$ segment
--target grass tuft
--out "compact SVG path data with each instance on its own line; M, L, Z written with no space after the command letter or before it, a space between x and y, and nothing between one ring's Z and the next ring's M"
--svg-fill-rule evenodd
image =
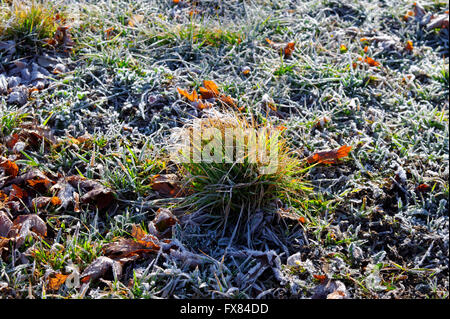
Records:
M289 146L282 134L282 130L266 122L265 124L258 124L253 119L249 120L237 113L211 113L205 118L201 119L199 127L203 133L201 144L193 138L196 128L192 125L186 125L180 132L185 136L191 136L193 152L189 153L182 151L184 161L180 166L180 175L184 177L184 183L188 194L185 198L182 205L188 206L190 210L202 210L216 216L222 216L226 222L228 218L235 222L243 211L254 212L263 208L276 208L276 202L280 200L285 203L302 200L309 189L304 178L306 170L301 160ZM227 137L230 141L230 132L234 132L231 139L233 143L226 144ZM213 161L204 157L211 154L215 157ZM196 160L197 154L201 154L201 161ZM209 135L210 139L205 139L205 135ZM244 223L246 218L241 219ZM231 146L225 147L224 144Z
M46 44L45 40L53 37L57 29L65 20L65 15L54 8L49 1L44 3L33 1L21 1L19 2L13 2L8 6L3 5L4 12L1 17L0 28L0 40L13 40L22 46L28 46L34 48L42 47Z

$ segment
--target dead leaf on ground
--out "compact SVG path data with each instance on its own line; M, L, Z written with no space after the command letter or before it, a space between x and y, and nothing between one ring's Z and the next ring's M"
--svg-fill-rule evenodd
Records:
M328 279L316 287L314 294L311 298L314 299L346 299L349 297L348 296L345 285L340 281L332 280Z
M57 197L61 200L61 204L64 208L68 207L70 203L74 204L75 209L79 210L79 203L90 204L95 204L100 210L105 209L112 205L115 200L114 192L111 189L107 188L97 181L84 178L80 176L74 175L59 180L51 189L53 191L57 191ZM81 191L85 194L80 197L74 194L77 189Z
M186 98L191 102L199 101L198 100L198 96L196 91L194 89L191 94L186 90L179 88L177 88L177 90L181 96L185 97Z
M306 159L309 164L313 163L334 164L338 163L338 159L348 156L349 153L352 147L351 146L343 145L337 150L336 150L317 152Z
M110 275L108 276L112 278L116 277L116 278L120 279L122 272L122 267L121 263L110 258L104 256L100 256L91 263L83 272L80 276L81 282L86 283L90 281L90 280L94 281L98 279Z
M74 203L74 196L75 190L72 185L65 181L66 180L61 180L51 188L51 191L57 192L57 196L60 200L61 201L61 205L64 209L68 208L70 203Z
M285 58L290 58L295 49L295 42L279 43L277 43L267 38L266 37L266 42L274 49L282 52Z
M12 235L10 232L10 238L15 238L16 243L16 247L22 246L27 236L35 234L44 237L47 235L47 228L46 224L38 215L34 214L30 214L28 215L21 215L16 218L13 222Z
M173 226L180 221L178 219L169 209L161 208L156 212L155 218L149 223L149 232L153 235L157 236L159 238L170 238L172 235L172 226Z
M54 183L53 181L40 171L36 169L31 169L25 173L18 176L9 182L12 184L28 186L39 192L47 192Z
M13 223L5 212L1 211L0 212L0 237L8 237L8 235L13 225Z
M47 289L52 291L56 291L64 284L66 280L69 275L65 275L58 273L54 273L50 275L49 274Z
M102 186L95 188L90 191L81 197L80 200L83 203L91 203L95 205L98 209L102 210L108 208L114 202L115 198L113 191Z
M405 48L407 51L412 52L414 47L413 46L413 42L410 40L409 39L406 43Z
M22 200L28 197L28 193L24 190L15 184L13 184L12 187L12 189L9 194L9 200L12 201L16 199Z
M364 62L370 65L371 66L379 66L380 64L379 62L370 57L365 57L364 60Z
M2 168L6 174L12 177L16 177L18 175L19 169L16 163L7 159L0 157L0 168Z
M62 202L57 196L49 197L43 196L39 196L41 197L37 197L32 200L32 206L37 209L39 209L48 205L51 204L54 206L58 206L62 204Z
M160 250L159 241L156 237L149 234L147 234L140 240L128 239L122 238L117 241L109 244L104 248L105 255L115 260L118 260L124 262L132 258L132 260L142 258L151 254L155 254Z
M181 195L181 189L179 186L179 179L177 175L173 174L165 174L161 175L157 174L152 177L152 189L160 194L160 195L168 197L176 197Z

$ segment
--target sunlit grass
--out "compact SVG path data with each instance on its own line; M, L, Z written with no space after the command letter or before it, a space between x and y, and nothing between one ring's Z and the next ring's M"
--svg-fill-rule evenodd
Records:
M220 154L222 145L215 144L215 142L226 139L225 135L228 129L234 129L238 132L247 132L240 136L235 134L232 152L223 152L224 158L211 162L207 160L195 161L193 156L189 160L187 154L183 153L186 158L180 166L180 175L184 176L185 186L189 194L182 203L192 210L203 210L217 216L217 215L234 220L244 211L250 213L262 208L275 207L276 200L288 203L300 200L306 195L309 189L304 177L307 169L289 146L282 134L283 128L278 128L268 124L260 125L237 114L230 113L223 115L215 114L201 120L202 129L212 129L223 137L206 142L202 141L203 147L207 146ZM247 133L256 131L263 132L259 129L263 129L270 134L265 135L256 135L256 139L252 139ZM192 134L193 126L186 126L181 134ZM257 149L251 147L256 140L258 144ZM266 158L260 157L265 151ZM205 153L204 149L198 150Z
M45 40L52 37L60 24L65 20L65 15L57 10L50 2L28 1L22 1L18 2L14 2L9 5L2 4L2 13L0 25L0 40L14 40L22 46L26 45L36 47L45 45Z

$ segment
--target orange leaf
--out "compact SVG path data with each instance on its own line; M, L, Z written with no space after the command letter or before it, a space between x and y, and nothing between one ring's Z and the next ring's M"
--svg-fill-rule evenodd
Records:
M19 199L23 199L28 196L27 192L23 190L23 189L18 186L14 184L12 186L13 190L10 193L10 200L12 200L16 198Z
M200 99L210 99L215 97L217 95L213 92L204 87L200 87L199 89L200 95Z
M311 164L316 162L326 164L336 164L338 161L338 159L348 156L349 153L352 147L351 146L343 145L337 150L326 151L318 152L312 155L307 158L307 162Z
M136 226L134 223L132 226L132 229L131 236L137 240L142 240L147 234L140 226Z
M39 179L37 180L27 180L28 185L34 188L44 187L46 189L50 188L51 184L52 186L52 181L48 179Z
M347 157L352 148L352 146L351 146L344 145L340 147L337 152L337 159L344 158L342 157Z
M237 106L234 100L229 96L223 95L224 94L220 95L219 100L224 103L230 106L235 107Z
M408 51L411 51L409 52L413 51L413 42L410 40L409 39L406 43L405 49Z
M51 199L51 201L52 205L57 206L57 205L61 205L62 203L61 199L59 197L55 196L54 195Z
M49 276L48 281L48 286L47 288L54 291L58 290L66 280L68 276L69 275L65 275L57 273Z
M16 133L12 135L9 139L6 144L9 149L13 149L13 148L18 141L19 139L19 135Z
M0 201L6 202L6 201L8 198L8 196L2 191L0 191Z
M289 44L288 42L284 48L283 52L285 57L290 57L295 49L295 42L289 42Z
M104 31L106 35L106 38L109 39L110 39L111 35L112 37L112 32L114 31L114 27L111 27L109 28Z
M318 279L321 283L324 282L327 278L327 276L325 275L318 275L314 274L313 276L317 281Z
M4 160L6 161L1 162L0 165L4 170L6 174L10 175L12 177L16 177L19 171L19 169L16 163L8 160Z
M368 57L367 56L364 60L364 62L365 62L371 66L376 66L380 65L380 63L372 58Z
M364 50L365 53L369 52L368 51L368 46L365 46L363 50Z
M421 185L417 186L416 190L419 192L425 192L429 191L430 187L429 185L425 184L419 184Z
M185 90L178 88L177 89L180 94L181 95L188 99L189 101L193 102L198 100L198 96L196 91L194 89L192 93L189 93Z
M219 94L218 87L215 82L206 80L204 80L203 83L204 87L215 94L216 95L218 95Z
M197 107L199 110L208 109L212 107L213 105L211 103L205 102L205 103L201 101L198 101L198 103Z

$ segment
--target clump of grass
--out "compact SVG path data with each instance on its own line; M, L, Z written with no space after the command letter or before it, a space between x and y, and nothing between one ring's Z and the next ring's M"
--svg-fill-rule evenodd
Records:
M274 127L266 120L264 125L256 123L254 119L248 120L241 114L231 113L211 113L206 118L200 119L192 125L187 125L175 134L189 137L191 149L178 149L180 155L180 176L184 176L184 186L187 194L181 205L192 211L201 210L216 217L223 217L222 221L226 223L228 219L233 223L240 219L242 223L249 218L253 212L263 208L276 208L276 203L280 201L286 203L302 200L309 189L304 177L306 171L301 160L290 147L282 133L283 127ZM196 129L202 132L201 142L197 140ZM247 213L247 217L242 217L243 212ZM213 158L208 158L211 153Z
M7 136L13 132L15 128L19 126L19 125L23 120L25 118L29 115L25 114L7 110L0 109L0 139L1 139Z
M242 32L205 23L197 23L193 21L187 24L169 24L164 21L153 21L149 30L144 30L145 34L150 38L152 42L161 42L174 43L188 41L199 48L206 46L220 47L222 45L238 45L243 41L244 35Z
M58 27L64 19L63 14L57 11L49 2L22 1L20 2L13 2L10 6L5 8L0 25L0 39L5 40L14 40L22 45L34 47L42 47L45 43L45 39L52 38Z

